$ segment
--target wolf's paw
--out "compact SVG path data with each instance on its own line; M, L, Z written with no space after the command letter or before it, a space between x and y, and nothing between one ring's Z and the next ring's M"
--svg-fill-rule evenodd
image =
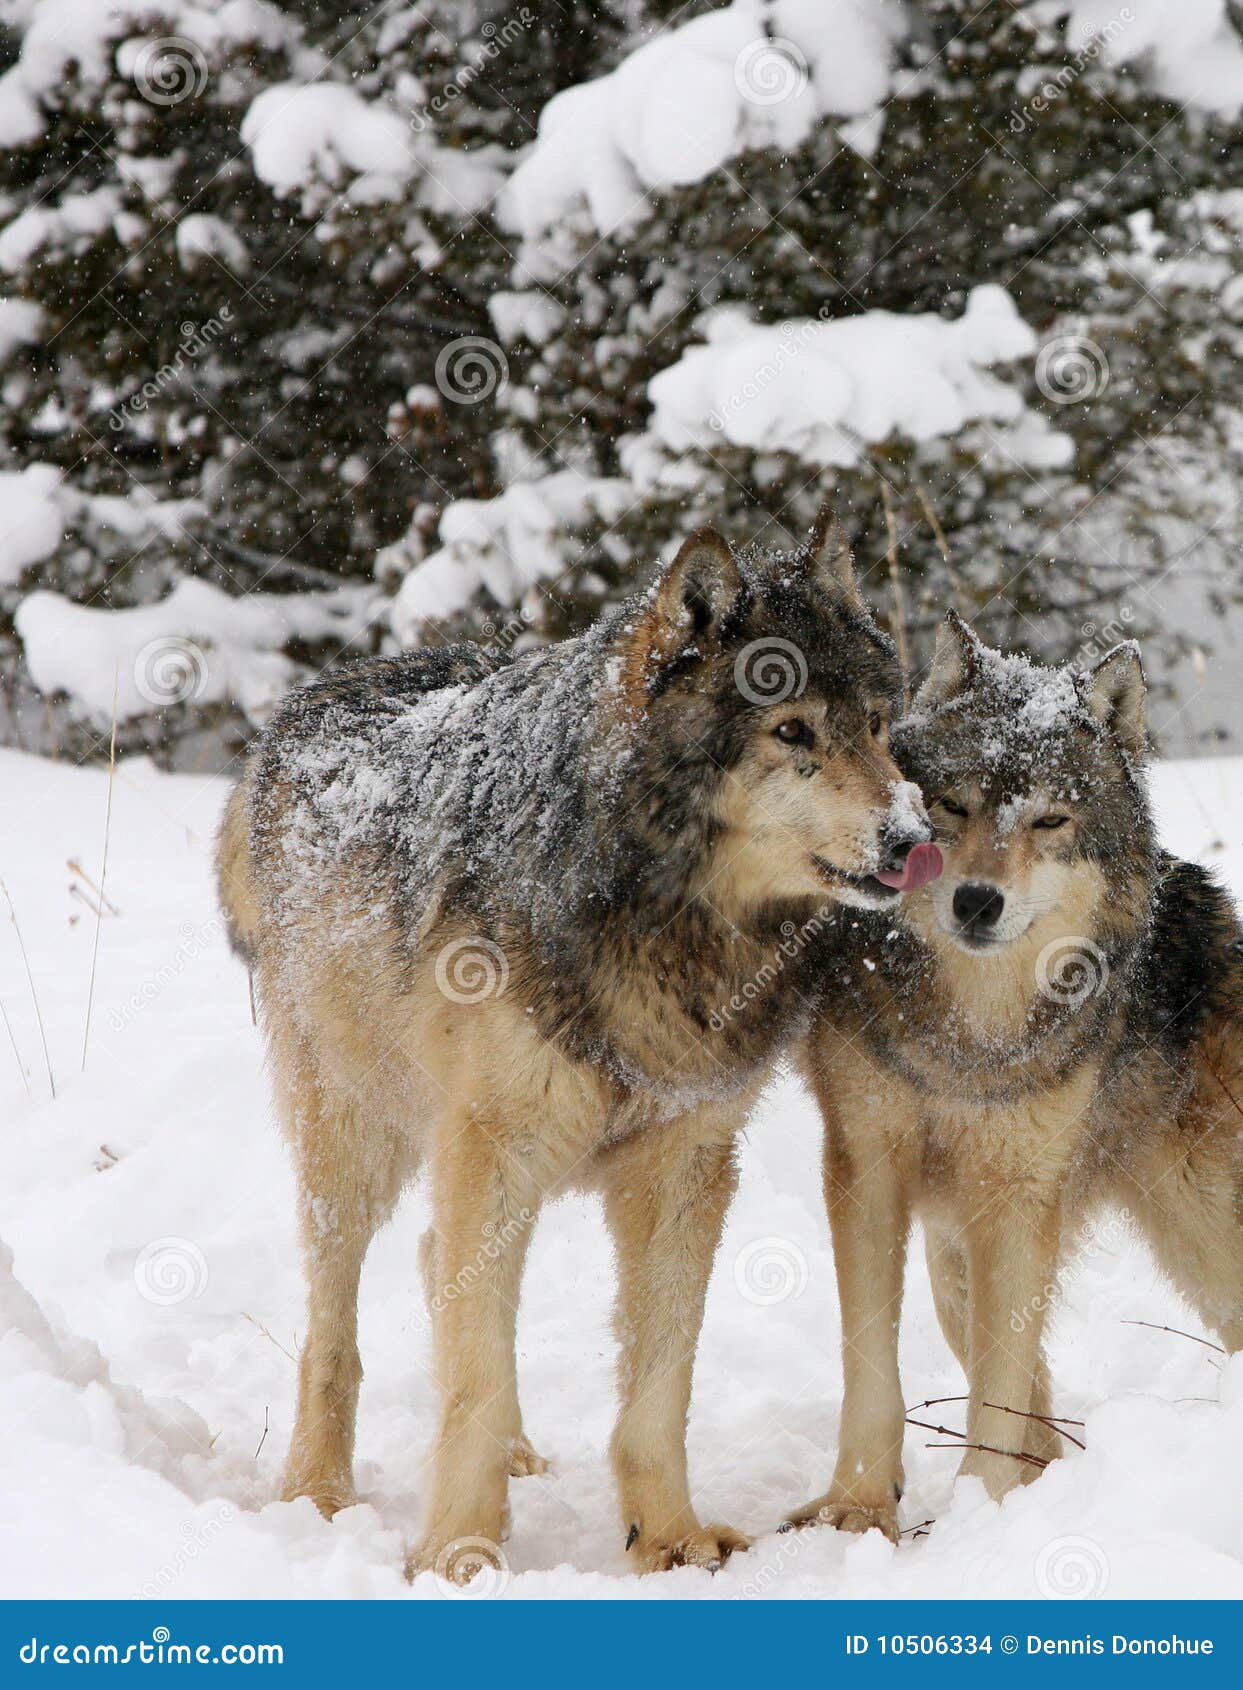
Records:
M504 1582L508 1576L508 1565L498 1540L501 1534L498 1530L496 1539L485 1536L466 1536L445 1540L438 1535L427 1539L407 1556L404 1569L407 1581L412 1581L422 1573L431 1571L442 1584L464 1588L475 1580Z
M727 1525L713 1524L698 1528L679 1537L669 1534L646 1537L632 1534L632 1540L628 1545L629 1556L640 1573L665 1571L682 1566L697 1566L715 1574L734 1552L746 1552L752 1541Z
M510 1443L509 1468L509 1475L515 1478L542 1475L550 1470L550 1462L536 1451L523 1433Z
M331 1520L336 1513L355 1504L357 1499L352 1481L348 1476L327 1479L322 1476L308 1477L292 1474L283 1482L281 1501L291 1502L305 1496L313 1501L320 1514L327 1520Z
M851 1500L836 1500L831 1492L826 1496L815 1499L789 1515L782 1530L820 1525L843 1531L862 1534L875 1528L895 1544L900 1540L895 1503L867 1505Z

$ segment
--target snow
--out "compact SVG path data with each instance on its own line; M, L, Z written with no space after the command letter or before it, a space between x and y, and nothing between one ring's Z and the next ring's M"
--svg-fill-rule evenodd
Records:
M538 583L559 578L572 560L566 551L565 528L597 519L607 526L616 520L633 500L633 489L623 480L584 476L573 470L559 470L538 481L516 482L495 498L486 500L458 500L447 505L439 524L440 547L419 561L416 535L379 552L377 570L405 575L390 611L390 627L403 644L415 643L425 621L451 616L484 587L501 605L514 606Z
M242 139L250 146L256 175L285 197L318 180L334 188L350 177L349 198L360 204L397 199L417 168L411 134L397 113L365 99L346 85L322 82L313 84L280 83L263 90L251 104L242 125Z
M47 114L61 105L65 87L75 81L102 87L116 72L131 77L144 44L158 40L190 43L194 53L204 51L223 58L232 48L254 46L274 48L293 41L291 20L264 0L236 0L198 5L179 0L29 0L19 7L6 6L6 13L19 13L23 32L17 60L0 77L0 147L19 147L37 142L47 128Z
M65 195L52 207L34 207L22 213L0 231L0 268L9 274L15 274L27 268L34 257L50 248L72 248L89 244L116 225L121 209L121 195L118 189L106 186L87 193Z
M250 270L250 262L245 243L231 226L218 217L205 214L191 214L180 219L176 226L175 237L178 259L184 269L192 270L199 259L217 259L236 275L243 276Z
M988 366L1030 356L1038 343L1003 287L989 283L973 289L961 318L949 321L933 313L903 315L881 310L830 320L803 319L761 327L741 308L722 309L707 320L705 345L692 347L651 381L652 432L674 452L726 442L758 451L785 450L814 465L854 463L868 445L898 433L918 442L958 432L971 422L986 418L1008 424L1035 423L1018 390L988 373ZM1047 441L1062 441L1063 457L1070 455L1070 440L1048 434Z
M342 620L358 608L357 593L231 596L203 579L186 577L159 603L118 610L77 604L55 592L39 590L24 597L14 618L34 683L46 694L64 693L95 726L106 729L114 717L122 722L174 703L235 701L252 721L260 722L301 673L281 648L292 639L322 639L343 634Z
M47 465L32 465L17 471L0 471L0 584L14 584L26 568L49 557L60 545L64 532L64 503L60 493L61 479L58 471Z
M289 1163L274 1126L244 972L228 953L212 892L208 850L226 789L221 781L160 774L143 761L122 762L114 777L105 892L120 913L103 916L85 1070L81 1064L95 919L81 899L100 875L108 775L0 751L0 782L23 827L7 836L0 867L29 956L58 1093L53 1102L17 937L0 894L0 994L22 1065L0 1033L0 1108L6 1142L0 1232L14 1259L0 1258L0 1491L7 1501L0 1584L7 1597L440 1597L431 1574L409 1588L400 1577L402 1548L417 1537L436 1411L415 1244L429 1217L425 1191L416 1188L373 1248L363 1281L359 1504L327 1525L307 1502L276 1502L293 1401L296 1345L305 1328ZM742 1147L743 1177L712 1281L689 1429L693 1494L702 1513L758 1535L754 1548L714 1577L689 1569L641 1581L628 1573L605 1456L614 1405L611 1258L597 1200L568 1196L543 1214L532 1249L519 1324L519 1370L529 1431L554 1472L515 1482L506 1596L725 1599L756 1597L1243 1596L1243 1524L1233 1483L1243 1431L1243 1366L1183 1338L1123 1324L1134 1319L1201 1331L1116 1220L1102 1221L1066 1282L1051 1353L1059 1412L1086 1419L1086 1445L998 1507L974 1481L950 1487L955 1458L932 1433L908 1433L903 1527L935 1519L926 1538L774 1533L785 1510L824 1489L832 1463L841 1398L836 1300L818 1178L818 1126L810 1099L788 1078L767 1095ZM1168 845L1214 864L1243 889L1243 845L1215 854L1211 841L1243 838L1243 762L1227 760L1158 767L1156 801ZM937 1329L921 1251L914 1249L902 1338L906 1400L958 1395L964 1386ZM953 1402L923 1417L956 1424Z
M628 55L612 73L559 93L541 112L536 142L503 193L501 211L511 225L533 243L569 220L587 220L601 234L615 233L647 214L647 191L701 182L746 149L773 146L786 152L798 146L824 118L860 118L872 114L889 93L892 47L901 22L899 9L885 0L736 0L733 4L661 32Z
M0 366L6 362L20 346L38 343L44 324L44 313L41 307L32 302L19 299L0 299Z
M1184 0L1175 8L1166 0L1130 0L1121 10L1110 0L1072 0L1066 38L1073 45L1098 41L1105 62L1135 65L1157 91L1187 105L1225 114L1236 114L1243 105L1243 43L1229 21L1227 0Z

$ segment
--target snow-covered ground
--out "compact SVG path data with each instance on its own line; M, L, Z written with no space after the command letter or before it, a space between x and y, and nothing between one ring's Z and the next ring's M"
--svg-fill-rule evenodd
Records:
M100 922L91 1029L83 1070L83 1033L96 932L88 877L99 882L108 775L1 752L0 877L13 901L47 1035L54 1099L17 933L0 894L0 994L20 1061L0 1027L0 1233L14 1260L0 1259L0 1494L6 1499L0 1589L2 1596L441 1596L433 1576L404 1585L400 1555L418 1528L434 1405L415 1247L426 1217L423 1192L412 1193L369 1257L362 1300L363 1389L357 1470L363 1503L325 1524L308 1503L274 1502L290 1421L302 1305L289 1166L272 1117L243 971L229 955L215 910L208 850L225 785L124 763L114 782L105 891L117 908ZM903 1524L936 1523L894 1549L878 1535L774 1534L783 1512L826 1485L841 1403L836 1302L819 1187L815 1111L792 1080L767 1097L744 1149L744 1179L712 1283L689 1432L693 1487L701 1513L757 1534L754 1548L715 1578L691 1569L642 1581L628 1574L604 1456L613 1407L610 1252L595 1200L567 1198L544 1214L532 1254L519 1333L519 1367L529 1433L555 1470L514 1484L509 1577L470 1586L514 1596L659 1597L1243 1596L1243 1518L1236 1499L1243 1432L1243 1367L1186 1338L1125 1324L1130 1319L1201 1330L1119 1226L1104 1225L1066 1287L1052 1346L1059 1412L1086 1419L1086 1444L999 1508L971 1481L951 1492L956 1457L930 1432L910 1431ZM1215 864L1243 891L1243 761L1164 765L1155 776L1165 836L1172 848ZM902 1328L907 1401L959 1394L964 1385L940 1338L918 1249ZM925 1417L961 1423L954 1403Z

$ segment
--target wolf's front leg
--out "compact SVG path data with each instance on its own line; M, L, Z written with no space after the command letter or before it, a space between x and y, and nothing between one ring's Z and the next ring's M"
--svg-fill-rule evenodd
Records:
M469 1578L481 1561L496 1562L504 1525L513 1440L519 1426L514 1375L514 1336L523 1260L542 1192L535 1172L504 1142L504 1127L468 1114L449 1114L438 1132L433 1173L436 1250L430 1301L436 1371L443 1398L442 1421L432 1466L432 1489L422 1543L408 1561L408 1575L436 1567L458 1581Z
M1055 1433L1026 1418L1033 1412L1048 1413L1050 1395L1041 1351L1045 1313L1055 1291L1061 1228L1056 1192L1008 1187L996 1192L965 1224L970 1294L967 1442L961 1473L982 1477L991 1496L998 1500L1018 1483L1038 1475L1047 1456L1054 1453Z
M911 1164L916 1142L910 1101L891 1085L878 1097L881 1080L862 1059L842 1051L816 1088L825 1121L824 1180L841 1308L844 1393L838 1455L830 1489L789 1516L791 1525L827 1524L858 1533L875 1527L897 1542L897 1504L901 1494L905 1413L899 1373L898 1336L910 1215ZM875 1130L878 1117L895 1130L908 1118L912 1129L887 1138ZM852 1060L866 1071L852 1072Z
M651 1127L608 1151L603 1170L606 1210L617 1250L619 1285L616 1320L620 1349L620 1411L610 1446L630 1560L644 1573L686 1564L716 1569L734 1550L746 1549L749 1540L725 1525L701 1526L690 1504L685 1445L692 1375L708 1279L736 1178L733 1138L742 1120L704 1125L694 1116Z

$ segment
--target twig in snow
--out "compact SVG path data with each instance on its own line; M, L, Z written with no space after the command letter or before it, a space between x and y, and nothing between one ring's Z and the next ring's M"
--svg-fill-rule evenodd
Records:
M912 1535L913 1539L928 1535L928 1528L935 1524L935 1519L929 1518L915 1526L907 1528L900 1532L898 1536Z
M958 1396L948 1396L936 1399L928 1399L913 1406L908 1412L913 1412L947 1403L965 1402L969 1400L965 1394ZM1048 1416L1034 1415L1031 1417L1052 1423L1057 1422L1068 1425L1082 1426L1086 1423L1082 1420L1063 1416ZM1024 1411L1005 1410L1009 1412L1019 1413ZM996 1407L997 1405L985 1404L986 1407Z
M85 883L111 915L118 916L122 913L112 900L106 896L101 886L97 884L85 870L77 858L67 859L67 866L72 874Z
M950 1449L957 1448L997 1454L1034 1466L1042 1470L1049 1465L1047 1460L1027 1453L974 1442L964 1442L957 1445L925 1444L926 1449Z
M265 1418L263 1431L258 1445L256 1449L254 1459L257 1461L267 1437L269 1428L269 1413L268 1406L265 1404Z
M116 766L117 694L119 682L119 671L114 671L114 689L104 835L100 877L98 890L101 902L97 916L91 960L81 1059L81 1071L85 1070L90 1029L103 908L104 891L110 835L110 824Z
M1178 1329L1146 1321L1128 1319L1121 1323L1151 1329L1182 1337L1211 1349L1223 1355L1227 1353L1221 1345Z
M17 939L30 991L38 1025L52 1098L56 1096L55 1083L41 1010L23 938L11 897L4 882L0 879L0 889L6 901Z
M1074 1444L1082 1450L1086 1450L1086 1444L1056 1423L1055 1417L1047 1416L1030 1411L1017 1410L1011 1407L985 1402L983 1408L1034 1420L1049 1427ZM1081 1420L1067 1423L1081 1425Z
M297 1366L297 1358L276 1339L265 1326L247 1313L243 1312L243 1317L257 1329L259 1333L276 1347L292 1362Z

